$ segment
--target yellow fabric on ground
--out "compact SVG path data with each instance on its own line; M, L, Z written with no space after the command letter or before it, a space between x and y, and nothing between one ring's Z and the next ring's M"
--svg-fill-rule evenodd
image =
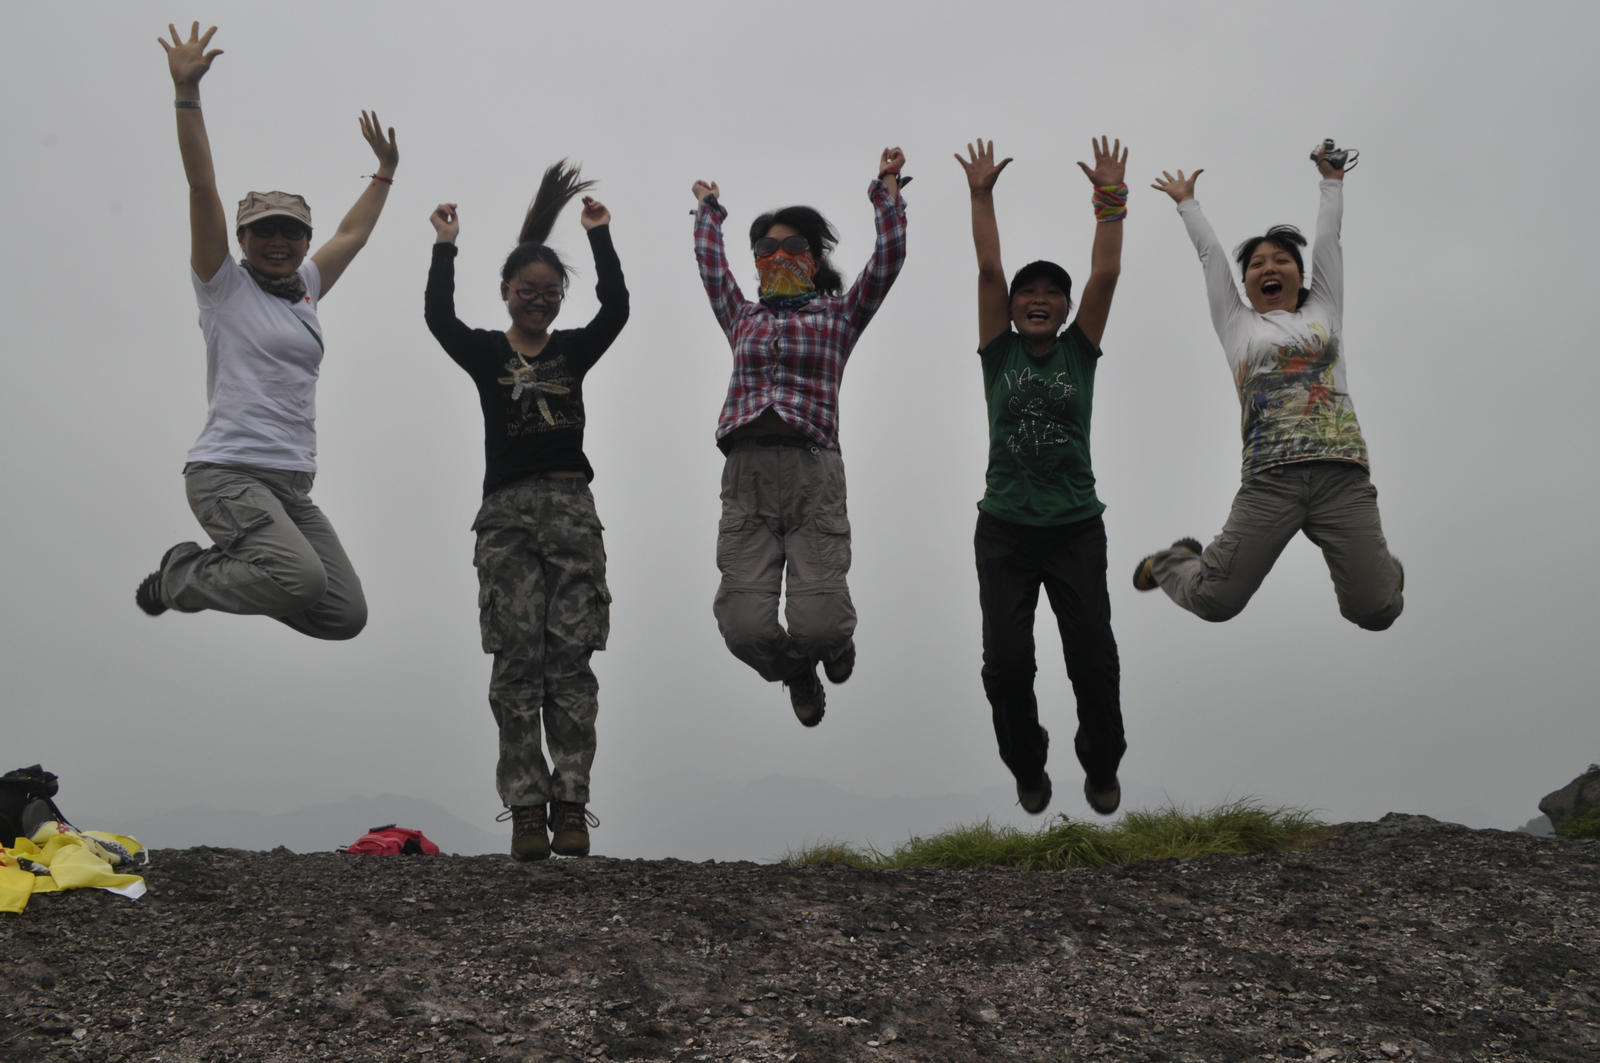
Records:
M93 831L83 832L51 822L42 826L32 839L18 838L13 849L0 849L0 911L22 912L33 894L87 887L102 888L136 900L147 890L141 876L115 872L113 862L117 857L100 845L100 841L113 842L133 854L143 849L135 839L110 833ZM18 857L23 857L49 869L49 875L37 875L18 866Z

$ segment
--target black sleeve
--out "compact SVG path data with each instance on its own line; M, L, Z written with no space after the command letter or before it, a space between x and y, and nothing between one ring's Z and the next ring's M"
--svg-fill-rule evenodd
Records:
M425 321L430 331L449 356L470 373L473 367L473 357L479 345L475 342L473 331L456 317L454 307L454 265L457 249L455 244L436 242L433 248L425 295Z
M616 339L629 318L629 297L620 263L613 245L608 224L587 230L597 274L596 294L601 305L593 319L579 331L581 338L574 358L584 370L593 365Z

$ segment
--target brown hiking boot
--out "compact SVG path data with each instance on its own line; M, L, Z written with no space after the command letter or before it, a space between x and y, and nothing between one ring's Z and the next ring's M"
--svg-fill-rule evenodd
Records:
M508 809L496 819L501 820L510 819L512 823L511 855L522 862L549 858L552 849L546 831L547 824L546 805L541 805L519 806Z
M808 664L804 669L784 681L789 693L792 708L797 718L805 727L815 727L823 717L825 709L825 691L817 676L814 664Z
M553 833L549 847L558 855L579 857L588 855L590 850L589 827L599 825L599 819L587 811L586 804L579 802L553 801L550 806L550 820Z

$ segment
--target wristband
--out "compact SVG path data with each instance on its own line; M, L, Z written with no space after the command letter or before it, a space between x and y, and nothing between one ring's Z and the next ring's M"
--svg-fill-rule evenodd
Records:
M389 185L393 184L393 177L387 177L374 173L372 174L363 176L383 183Z
M897 169L887 169L879 173L877 180L881 182L886 177L891 175L896 177L898 186L903 187L911 182L914 179L908 175L902 175L901 171Z
M1124 183L1114 185L1096 186L1092 199L1097 222L1124 221L1127 211L1126 205L1128 190L1128 186Z
M174 104L175 109L192 109L197 110L201 109L201 103L199 100L175 99Z

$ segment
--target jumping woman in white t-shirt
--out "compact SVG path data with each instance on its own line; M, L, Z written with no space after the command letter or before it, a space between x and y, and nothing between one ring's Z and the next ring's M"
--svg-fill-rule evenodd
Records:
M1340 232L1344 168L1335 168L1327 156L1332 140L1313 156L1321 177L1311 285L1304 288L1303 237L1293 226L1276 226L1235 250L1247 299L1239 298L1222 245L1193 197L1199 169L1189 177L1164 173L1152 186L1173 198L1202 263L1214 327L1224 347L1242 408L1243 481L1223 530L1207 547L1188 537L1140 560L1133 583L1141 592L1161 588L1179 605L1208 621L1229 620L1243 609L1290 540L1300 531L1324 552L1343 616L1365 629L1381 631L1392 625L1403 609L1403 569L1386 546L1368 466L1367 450L1346 386L1342 342L1343 268ZM1347 167L1342 152L1332 158Z
M242 253L237 262L228 253L228 224L217 188L198 86L220 50L206 50L216 27L201 34L194 23L187 41L169 24L170 41L160 38L174 83L178 140L189 191L192 277L206 346L208 415L184 468L189 504L214 545L185 542L172 547L136 590L136 603L147 613L209 610L271 616L300 632L322 639L351 639L365 627L367 610L361 584L330 522L308 497L315 471L315 386L324 348L317 306L366 243L383 208L399 158L394 130L383 131L375 113L362 112L359 125L379 164L366 188L328 241L308 258L312 230L309 205L298 194L253 191L240 201L234 230Z

